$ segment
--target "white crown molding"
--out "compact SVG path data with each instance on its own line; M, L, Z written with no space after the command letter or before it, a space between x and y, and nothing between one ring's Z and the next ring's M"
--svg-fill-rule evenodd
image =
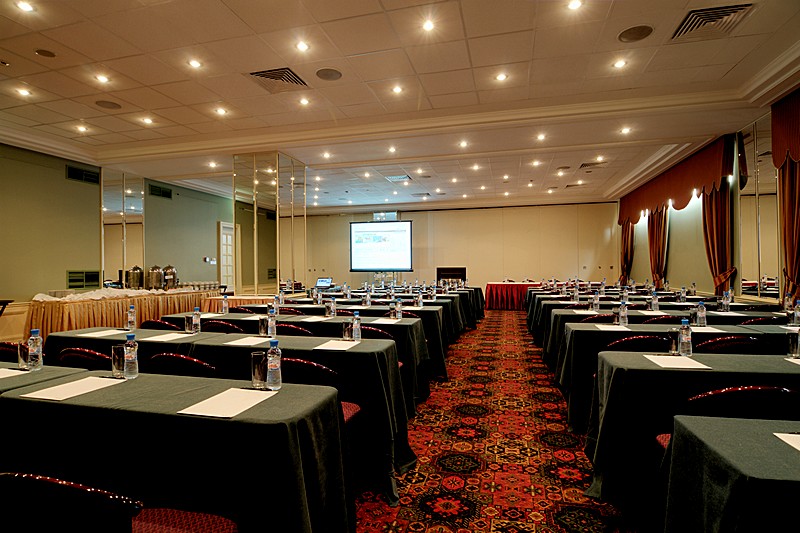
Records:
M769 105L781 97L783 93L797 86L800 81L800 42L797 42L781 53L778 57L763 68L742 88L741 95L742 99L755 104L761 107Z
M73 143L49 135L45 133L28 129L22 130L0 125L0 142L17 147L88 164L100 166L97 160L96 153L92 149L77 146Z

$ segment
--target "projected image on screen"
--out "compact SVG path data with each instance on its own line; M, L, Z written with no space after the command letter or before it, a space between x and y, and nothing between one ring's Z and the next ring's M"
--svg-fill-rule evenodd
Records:
M350 271L385 272L412 271L411 221L389 221L385 222L351 222L350 227Z

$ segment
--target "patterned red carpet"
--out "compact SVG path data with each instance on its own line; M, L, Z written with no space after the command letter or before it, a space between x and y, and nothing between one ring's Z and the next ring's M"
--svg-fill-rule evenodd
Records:
M381 496L366 492L357 501L357 532L422 533L547 533L615 531L619 516L613 508L582 495L591 478L591 465L582 451L583 439L566 431L565 404L526 329L524 312L488 311L477 329L464 333L447 355L449 382L433 384L431 397L418 408L418 413L409 426L409 439L419 459L417 467L399 478L400 506L389 507Z

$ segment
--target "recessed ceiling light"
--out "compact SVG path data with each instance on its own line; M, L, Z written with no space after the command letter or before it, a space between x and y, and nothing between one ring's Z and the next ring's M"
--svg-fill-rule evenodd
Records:
M258 185L259 184L259 180L258 179L254 179L253 181L254 185Z
M403 184L404 186L408 186L409 185L409 181L404 181Z
M313 197L315 200L318 199L318 195L314 195L314 197Z
M317 206L319 204L316 202L317 201L313 202L313 206Z
M26 12L30 12L34 11L34 8L29 2L21 1L16 4L19 9Z
M464 140L460 142L459 146L463 148L466 148L468 145L467 141Z
M31 92L29 90L20 88L22 89L17 89L17 91L20 95L25 96L30 96L31 94Z
M421 168L419 168L415 171L419 174L422 174L423 173L423 169Z
M626 61L622 60L617 60L613 65L614 67L619 69L624 67L627 64Z
M305 98L301 98L300 103L301 105L305 105L304 106L309 104L309 100Z
M478 164L477 163L473 165L472 169L475 170L479 170L480 168Z
M212 161L208 163L208 166L212 168L216 168L217 167L217 163Z
M580 0L570 0L567 7L572 10L576 10L580 8L582 5L582 1Z
M552 194L554 192L553 189L548 189L548 194Z
M327 152L325 152L324 154L323 152L323 157L326 158L326 159L331 157L331 154Z
M223 115L227 114L228 111L224 108L219 107L221 108L216 108L215 111L218 115Z
M320 180L321 182L321 178L320 176L316 176L315 179L315 181L319 182Z
M538 135L537 136L537 140L541 141L545 139L545 135L544 134L540 134Z
M370 177L370 173L369 172L365 172L364 175L365 178L369 178Z
M423 201L427 201L428 197L426 196L424 196L422 197Z
M308 50L309 49L309 45L303 41L299 41L296 45L296 47L299 51L304 52Z
M535 167L540 165L542 163L538 160L534 160L532 163L533 167L534 165Z
M505 73L499 73L495 78L496 80L501 81L505 81L508 77Z
M577 184L580 185L581 185L585 182L582 180L578 180Z
M203 64L199 61L195 59L191 59L188 63L190 66L196 69L201 67L202 65Z
M152 124L153 122L152 118L146 117L141 120L146 124Z
M440 193L441 191L441 189L440 188L436 188L435 191L436 193Z
M352 200L348 200L348 204L352 204L354 202Z
M482 185L480 188L481 190L485 190L486 187Z
M77 126L76 129L80 132L84 132L88 131L88 128L84 126L80 125L82 126Z
M507 192L504 192L504 196L509 196L509 192L505 191Z
M604 161L604 157L602 156L597 156L596 159L596 161L600 162Z
M387 202L390 200L387 198L386 197L384 201Z
M107 83L110 81L108 77L104 75L97 75L96 78L99 82L103 83Z
M467 194L462 194L462 198L467 198Z
M631 128L627 127L625 127L620 130L620 132L623 134L629 134L631 130Z
M558 176L560 177L564 175L564 172L560 170L557 173Z
M504 180L508 180L509 178L509 176L508 175L504 175L503 178Z
M393 195L397 195L399 193L396 191L397 190L393 191Z
M394 146L390 146L388 150L390 153L394 153L396 152L396 148Z
M403 91L402 87L398 86L394 86L396 87L393 87L392 91L397 94L401 93Z
M457 178L453 177L455 178L452 178L451 182L453 183L457 183Z
M429 20L427 20L423 23L422 28L426 31L431 31L435 28L433 21Z
M531 182L530 182L526 185L529 187L533 187L533 183Z

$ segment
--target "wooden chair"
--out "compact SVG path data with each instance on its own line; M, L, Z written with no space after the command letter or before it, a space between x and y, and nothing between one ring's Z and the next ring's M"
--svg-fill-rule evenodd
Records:
M172 330L173 331L182 331L182 328L176 325L169 322L157 319L150 319L142 322L139 327L141 329Z
M240 327L232 323L220 320L209 320L201 324L201 331L205 332L226 333L244 333L244 330Z
M216 377L217 373L216 367L198 359L185 355L176 353L167 352L154 355L142 361L141 366L141 371L148 373L204 377Z
M77 347L68 347L62 349L59 353L55 362L51 363L55 366L60 366L78 368L82 368L90 370L111 370L111 356L89 349Z

